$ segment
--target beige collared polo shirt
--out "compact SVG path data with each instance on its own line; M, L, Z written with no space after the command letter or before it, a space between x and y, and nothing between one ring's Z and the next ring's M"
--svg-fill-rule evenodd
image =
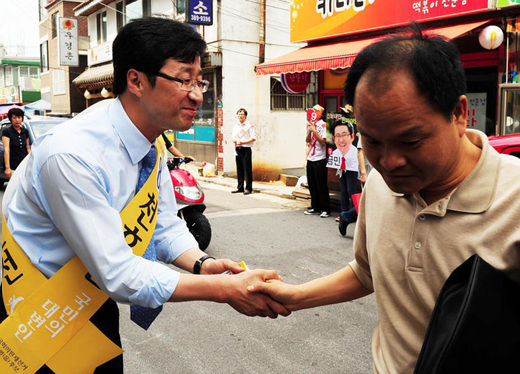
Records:
M372 346L374 372L384 374L413 372L436 300L445 281L454 269L473 254L477 254L497 269L504 270L517 279L520 272L520 160L511 156L499 155L488 143L487 138L482 132L467 130L468 139L483 150L478 163L469 175L450 195L427 206L419 194L405 195L392 192L377 171L371 172L362 197L354 242L355 259L350 264L358 278L365 287L375 291L379 319L374 332Z

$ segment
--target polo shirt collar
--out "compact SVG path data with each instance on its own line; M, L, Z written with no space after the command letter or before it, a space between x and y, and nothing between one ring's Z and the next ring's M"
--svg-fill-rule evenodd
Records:
M129 118L125 111L119 98L117 98L111 103L110 103L108 108L110 120L113 126L129 156L133 165L138 164L150 150L152 144L148 140L138 129Z
M481 155L477 164L467 177L463 181L456 190L452 192L447 208L451 210L470 213L481 213L487 210L493 202L497 188L498 176L501 160L499 153L490 146L486 135L480 131L474 130L467 130L466 133L468 138L473 144L482 149Z
M453 190L445 197L431 204L424 209L421 213L426 213L438 216L444 216L448 210L469 213L481 213L487 210L494 199L498 181L498 174L500 163L500 155L489 145L487 137L484 133L476 130L467 130L466 135L471 142L482 150L479 160L473 169L458 187ZM426 204L419 193L414 193L412 197L426 207ZM396 197L405 195L395 193Z

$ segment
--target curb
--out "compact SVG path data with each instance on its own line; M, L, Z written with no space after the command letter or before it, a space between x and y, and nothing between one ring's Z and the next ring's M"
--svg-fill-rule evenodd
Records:
M262 193L266 194L294 200L298 198L292 194L294 187L278 186L263 186L262 182L258 182L254 181L253 193ZM211 183L223 186L226 186L232 189L236 187L236 179L219 176L211 177L205 177L197 176L197 181L207 183Z

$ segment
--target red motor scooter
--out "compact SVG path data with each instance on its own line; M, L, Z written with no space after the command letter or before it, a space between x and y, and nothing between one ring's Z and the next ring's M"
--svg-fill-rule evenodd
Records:
M178 210L178 216L185 221L189 230L197 241L201 250L205 250L208 247L211 240L211 227L209 222L203 213L206 208L204 201L204 192L198 183L189 171L184 168L179 168L182 163L186 164L192 161L189 157L183 158L175 157L167 162L175 193Z

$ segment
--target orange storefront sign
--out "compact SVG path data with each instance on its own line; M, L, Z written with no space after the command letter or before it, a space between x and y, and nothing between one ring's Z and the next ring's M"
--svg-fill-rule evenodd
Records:
M423 21L428 21L481 12L493 9L493 0L291 0L291 42L300 42L327 38L372 30L383 29L407 24L410 20Z

